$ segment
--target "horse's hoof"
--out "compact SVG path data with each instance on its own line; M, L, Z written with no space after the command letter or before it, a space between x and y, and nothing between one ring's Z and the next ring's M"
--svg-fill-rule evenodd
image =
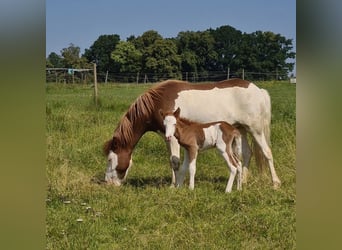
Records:
M180 166L180 161L179 157L175 156L173 156L171 157L171 161L172 169L174 170L178 170Z

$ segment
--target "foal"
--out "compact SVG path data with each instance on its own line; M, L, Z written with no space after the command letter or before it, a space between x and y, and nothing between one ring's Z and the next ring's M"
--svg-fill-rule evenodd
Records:
M170 112L164 113L161 109L160 112L165 128L165 135L167 140L171 140L172 135L176 137L180 145L185 148L184 158L185 164L183 164L184 168L179 169L175 169L176 179L176 186L181 186L184 180L186 168L189 168L190 178L189 188L194 190L194 180L196 169L196 162L198 150L204 150L210 148L216 147L222 155L230 169L230 175L225 192L231 192L233 183L237 172L238 172L237 185L237 190L241 189L242 174L241 157L242 153L241 142L241 135L238 129L235 128L226 122L221 121L202 124L180 117L180 107L174 113Z

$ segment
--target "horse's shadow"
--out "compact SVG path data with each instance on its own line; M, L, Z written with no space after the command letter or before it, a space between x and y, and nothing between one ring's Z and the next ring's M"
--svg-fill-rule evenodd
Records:
M156 176L152 177L128 177L124 185L128 185L137 188L144 188L149 186L159 188L172 185L171 184L171 177L161 176ZM106 185L105 176L103 172L99 172L91 178L91 182L100 185Z
M164 176L142 177L135 177L131 176L133 177L128 177L124 185L128 185L137 188L156 187L154 188L170 187L171 185L171 177L169 176ZM199 177L201 178L196 178L196 182L203 182L222 183L226 183L228 179L229 178L221 176L212 178L203 176ZM94 184L105 185L106 184L104 174L103 172L98 172L91 180L91 182L96 183ZM188 180L187 178L184 183L186 185L186 181Z

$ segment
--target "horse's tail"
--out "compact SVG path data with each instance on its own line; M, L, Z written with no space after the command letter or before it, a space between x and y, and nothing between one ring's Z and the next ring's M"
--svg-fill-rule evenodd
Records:
M269 147L271 146L271 139L270 141L271 133L270 129L271 123L271 100L269 94L265 89L261 89L262 95L263 93L264 104L263 113L261 114L262 118L261 118L263 134L264 134L266 141ZM262 173L264 170L264 166L266 166L268 161L264 155L262 150L258 143L257 143L254 138L252 144L256 162L257 165Z

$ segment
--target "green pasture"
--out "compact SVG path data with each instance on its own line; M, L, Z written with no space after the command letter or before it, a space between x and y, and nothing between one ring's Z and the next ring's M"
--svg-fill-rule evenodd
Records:
M229 172L224 160L213 149L199 154L195 182L195 190L191 191L186 186L178 189L170 188L171 172L168 160L169 156L165 143L160 136L154 133L146 133L138 143L133 155L133 166L128 175L126 184L120 188L102 184L106 165L106 158L102 152L103 143L110 138L119 120L134 100L152 85L117 84L99 85L99 102L96 108L93 101L93 86L86 85L46 84L46 173L47 181L46 212L46 249L296 249L296 171L295 167L296 137L296 87L286 82L264 82L256 84L270 91L272 103L272 116L271 139L276 171L282 182L280 190L273 190L271 179L268 169L262 174L252 159L248 184L240 192L236 191L236 182L230 195L224 192Z

